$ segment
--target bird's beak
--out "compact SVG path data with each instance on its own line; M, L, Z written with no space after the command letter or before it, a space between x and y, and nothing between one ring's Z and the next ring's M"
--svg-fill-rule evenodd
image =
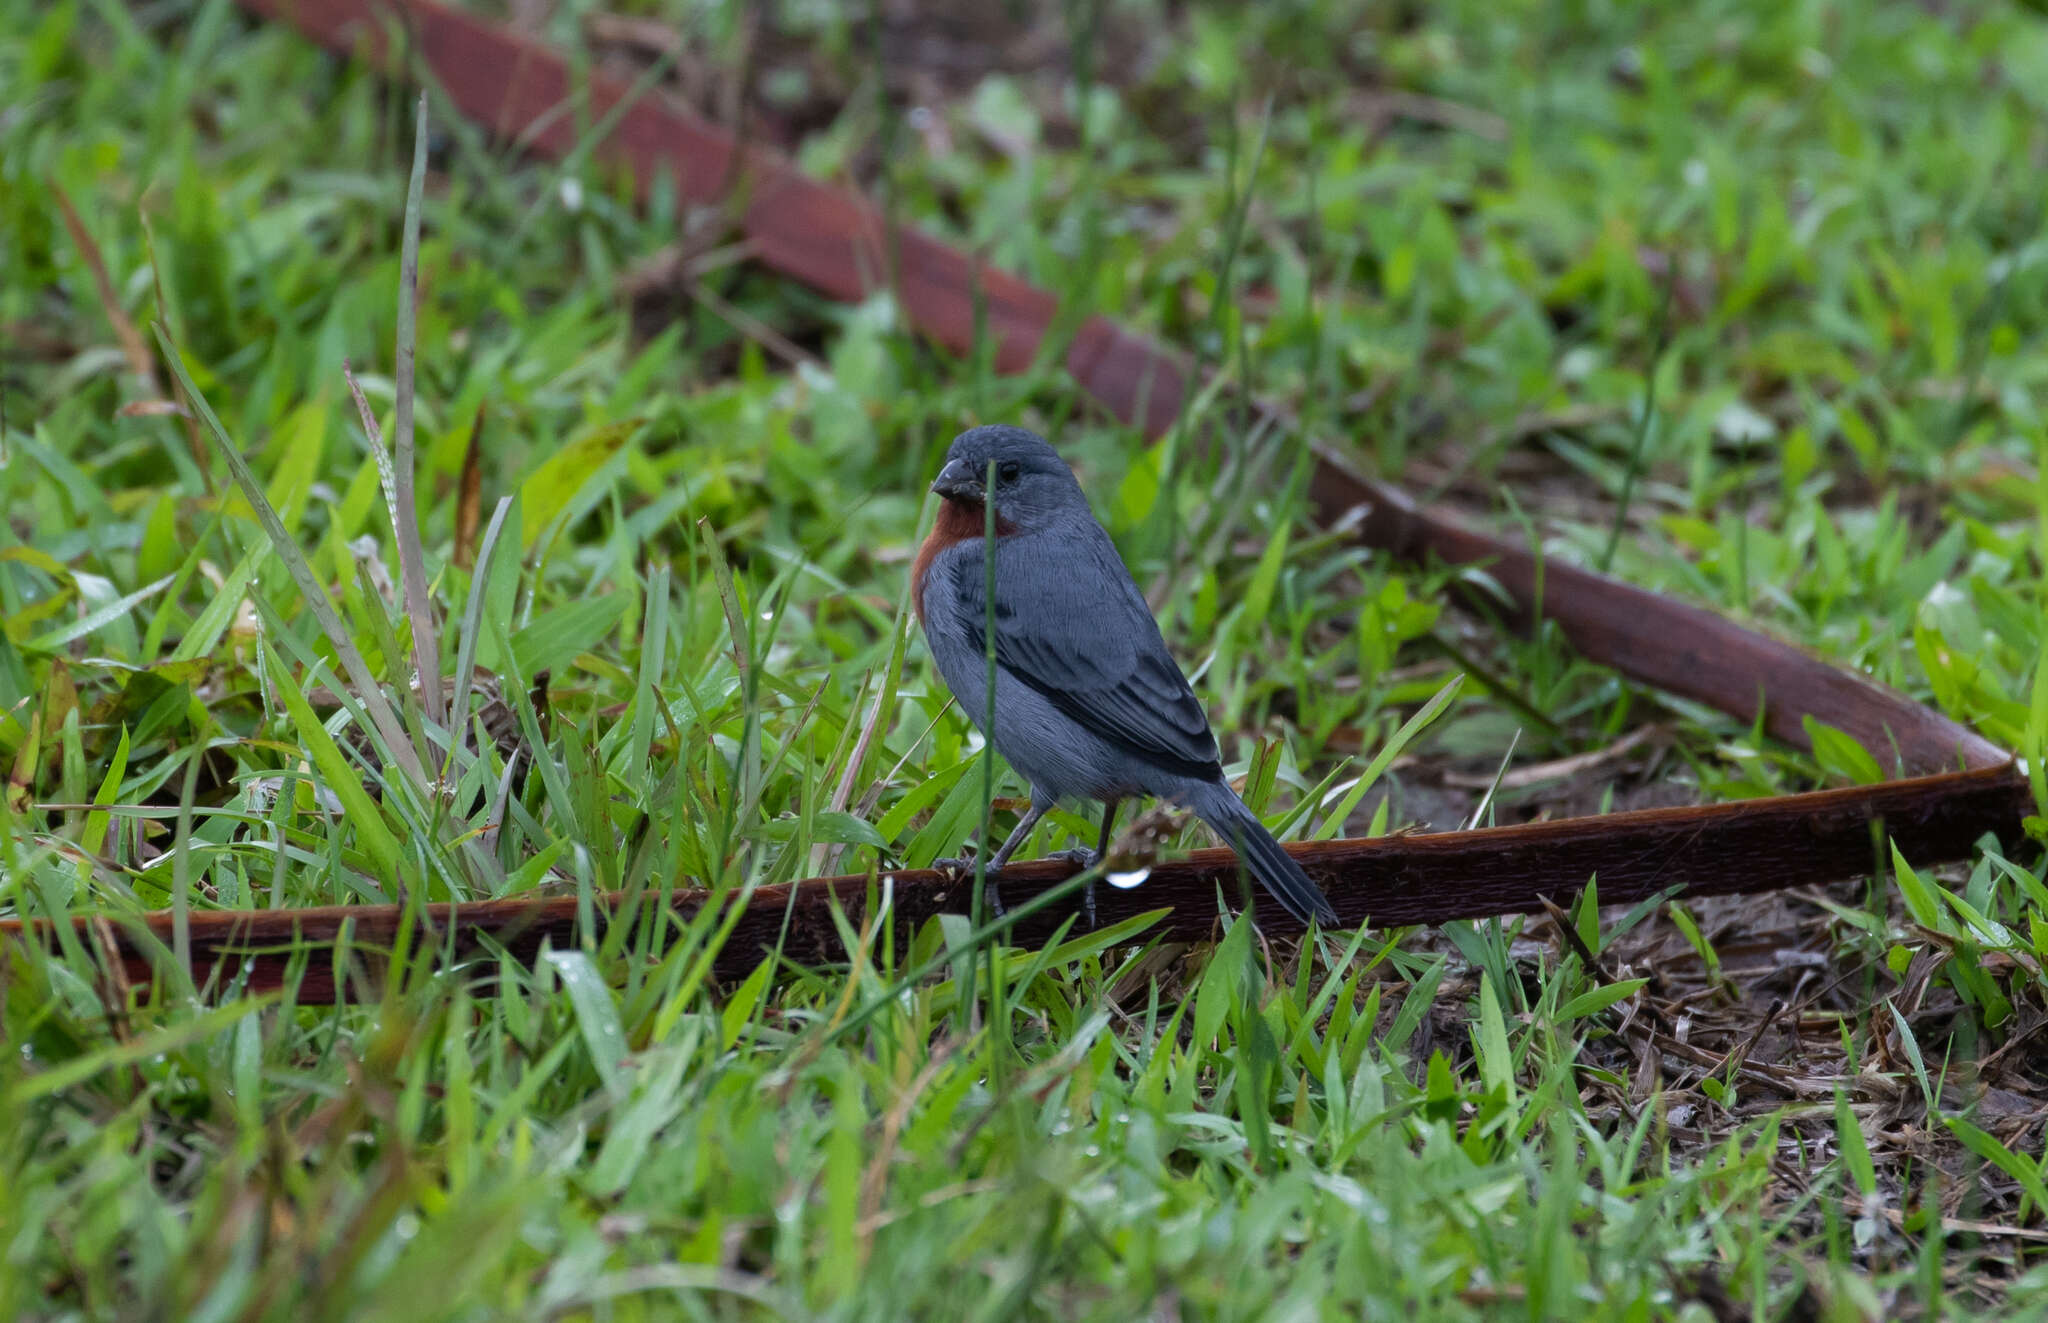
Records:
M948 499L978 504L985 500L984 476L970 462L963 459L954 459L947 463L931 486L930 491Z

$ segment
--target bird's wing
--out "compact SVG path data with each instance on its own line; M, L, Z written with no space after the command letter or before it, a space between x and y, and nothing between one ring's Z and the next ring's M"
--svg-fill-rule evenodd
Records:
M1202 706L1165 645L1151 611L1105 533L1091 520L1086 528L1007 537L998 541L995 610L996 660L1095 736L1168 771L1206 779L1220 775L1217 747ZM973 554L954 561L954 586L962 624L975 652L984 651L988 613L983 559Z

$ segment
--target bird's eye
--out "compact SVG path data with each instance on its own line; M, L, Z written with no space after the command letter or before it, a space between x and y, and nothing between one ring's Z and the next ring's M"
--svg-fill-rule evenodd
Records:
M998 468L998 475L1000 480L1006 482L1012 482L1017 480L1021 473L1020 465L1015 461L1001 463Z

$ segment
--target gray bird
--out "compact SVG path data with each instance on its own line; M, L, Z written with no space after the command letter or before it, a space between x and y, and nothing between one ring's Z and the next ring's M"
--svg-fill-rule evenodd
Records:
M1020 427L996 425L973 428L956 437L932 489L944 502L913 567L913 600L937 668L966 714L1031 787L1031 806L989 862L989 873L1000 870L1046 812L1059 800L1090 799L1105 804L1096 858L1106 849L1120 800L1147 795L1190 809L1233 846L1253 876L1296 918L1334 927L1339 920L1329 901L1225 781L1207 715L1165 644L1155 619L1068 466L1044 439ZM988 730L985 511L992 502L996 524L994 730ZM990 902L999 914L1002 905L990 883ZM1093 923L1092 886L1084 904Z

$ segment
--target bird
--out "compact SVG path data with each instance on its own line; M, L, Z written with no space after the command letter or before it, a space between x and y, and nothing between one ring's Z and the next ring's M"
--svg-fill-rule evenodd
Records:
M1167 647L1156 619L1069 466L1044 438L1022 427L998 424L973 427L954 438L930 490L942 499L931 530L912 564L912 602L937 670L967 716L1030 787L1030 807L987 864L990 909L1004 913L993 879L1046 813L1059 801L1100 801L1104 807L1097 848L1062 853L1090 866L1106 852L1120 801L1145 796L1190 809L1233 847L1252 876L1296 919L1332 927L1339 921L1328 899L1228 784L1205 709ZM992 508L995 570L992 613L988 593L986 528ZM993 619L996 694L989 704L988 623ZM1093 926L1093 883L1083 898L1085 918ZM968 861L942 859L941 866L964 869Z

